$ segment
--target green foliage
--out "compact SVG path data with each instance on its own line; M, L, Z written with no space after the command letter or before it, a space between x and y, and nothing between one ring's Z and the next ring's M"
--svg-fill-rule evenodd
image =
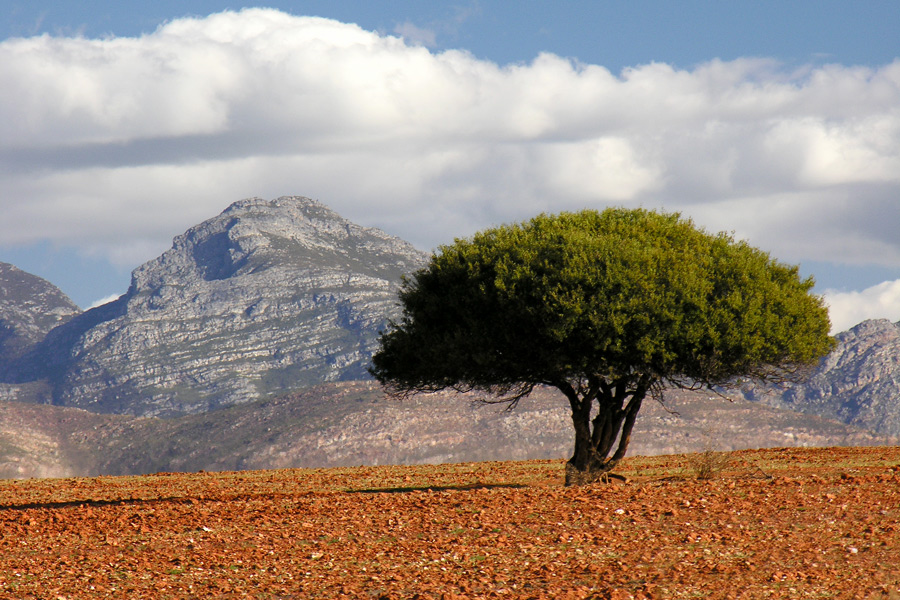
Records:
M401 296L404 317L382 336L372 373L401 393L447 388L478 389L496 393L524 393L537 384L557 385L592 377L610 381L633 380L639 375L654 383L727 385L737 378L788 379L832 349L828 316L821 299L810 293L814 281L800 278L796 267L781 264L763 252L723 233L710 235L678 215L641 210L611 209L539 216L526 223L494 228L440 248L427 266L405 281Z

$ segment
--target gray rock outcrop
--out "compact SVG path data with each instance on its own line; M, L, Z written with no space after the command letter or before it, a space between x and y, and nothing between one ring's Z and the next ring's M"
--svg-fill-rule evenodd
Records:
M26 353L28 349L42 340L49 331L81 312L79 308L60 290L42 278L20 270L11 264L0 262L0 371L4 370L2 366L16 360Z
M52 331L31 355L31 378L52 383L54 403L99 412L162 416L196 413L267 397L316 383L365 378L368 361L377 344L377 333L396 312L396 297L402 275L423 266L428 256L398 238L348 222L322 204L304 197L284 197L273 200L253 198L236 202L220 214L175 238L171 249L133 271L131 287L120 299L85 312Z
M838 343L834 351L823 359L808 381L802 384L783 387L771 386L750 386L744 390L745 397L777 407L821 416L889 436L900 436L900 324L883 319L865 321L849 330L835 335Z

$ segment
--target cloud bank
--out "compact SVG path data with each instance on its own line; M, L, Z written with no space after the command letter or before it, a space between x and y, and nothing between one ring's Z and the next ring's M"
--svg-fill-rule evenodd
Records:
M173 21L143 37L94 39L41 36L0 42L0 192L0 239L5 245L51 240L133 266L162 252L174 236L242 197L299 194L318 198L352 220L380 227L428 249L486 226L528 218L539 212L617 205L678 210L712 231L728 230L784 260L899 266L900 254L900 60L877 67L830 65L788 71L769 59L713 61L682 71L665 64L638 65L620 73L543 53L526 64L497 65L461 51L429 52L428 31L398 25L399 38L327 19L298 17L263 8Z
M894 322L900 322L900 280L896 281L888 281L861 291L841 292L828 290L823 295L829 308L832 322L832 333L844 331L863 321L874 316L878 318L886 318Z

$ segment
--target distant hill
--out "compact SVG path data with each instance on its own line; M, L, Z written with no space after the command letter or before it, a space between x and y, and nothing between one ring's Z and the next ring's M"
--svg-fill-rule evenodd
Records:
M318 202L303 197L284 197L273 200L249 199L234 203L222 213L176 237L170 250L133 271L130 289L120 299L76 316L50 332L30 353L16 380L48 382L54 404L85 408L94 412L164 416L196 413L264 398L327 381L362 379L377 341L377 334L394 312L401 276L423 265L427 256L407 243L380 231L352 224Z
M363 381L324 384L280 398L237 405L211 412L168 419L99 414L73 408L0 402L0 478L138 474L167 471L230 470L432 463L569 457L573 433L566 402L553 390L540 389L512 411L446 393L416 396L402 402L386 398L376 383ZM638 419L629 454L636 455L786 446L856 446L897 444L897 440L817 417L697 392L672 392L666 396L667 410L655 402L647 402Z
M776 407L824 417L889 436L900 436L900 323L892 323L887 320L869 320L835 336L838 342L834 351L824 358L805 384L782 386L748 385L744 391L744 398Z

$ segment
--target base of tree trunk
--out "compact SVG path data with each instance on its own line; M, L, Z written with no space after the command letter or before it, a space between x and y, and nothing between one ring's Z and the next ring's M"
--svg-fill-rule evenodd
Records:
M581 471L575 468L572 464L567 462L565 466L565 486L576 486L587 485L597 483L609 483L611 479L617 480L626 483L628 479L626 477L603 470L595 470Z

